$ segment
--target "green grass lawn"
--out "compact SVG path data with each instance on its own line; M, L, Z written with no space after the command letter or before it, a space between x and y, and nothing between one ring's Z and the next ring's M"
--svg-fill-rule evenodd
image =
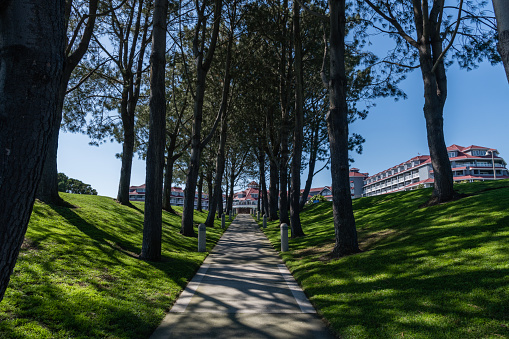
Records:
M40 203L35 204L25 240L4 299L0 304L0 338L147 338L155 329L187 283L193 276L208 253L197 253L197 238L184 237L179 234L181 217L163 212L162 262L148 262L136 258L141 251L143 220L143 203L135 203L135 208L121 206L111 198L85 195L61 194L64 199L78 208L53 207ZM223 233L218 219L215 226L207 229L207 250L211 249ZM206 213L195 212L195 223L205 222Z
M456 201L436 206L419 208L430 197L431 189L425 189L354 200L354 210L362 253L330 261L325 256L333 249L334 233L331 202L307 206L301 217L306 238L290 239L290 251L281 254L284 260L318 311L341 338L509 338L509 180L456 185L457 191L469 196ZM280 249L278 222L269 223L265 231L276 249Z

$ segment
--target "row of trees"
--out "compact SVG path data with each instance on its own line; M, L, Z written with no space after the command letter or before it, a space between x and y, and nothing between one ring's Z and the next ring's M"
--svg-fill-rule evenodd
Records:
M82 194L97 195L97 191L89 184L84 183L77 179L67 177L64 173L58 173L57 179L58 181L58 191L63 192L77 194Z
M359 251L349 188L349 151L362 151L363 137L349 134L348 123L366 116L370 101L379 96L405 96L396 86L408 71L419 68L423 78L427 135L435 176L435 185L432 204L456 198L443 133L443 111L447 93L446 69L453 57L464 67L473 67L478 60L488 56L493 63L502 60L495 52L496 32L493 20L483 9L484 4L460 0L446 6L443 0L402 1L338 0L321 1L285 0L205 0L201 1L95 0L21 1L0 3L1 40L0 81L3 85L0 97L0 192L9 197L2 206L0 242L0 298L4 293L22 242L35 196L48 203L59 204L56 156L59 128L87 133L96 145L113 139L123 144L121 172L117 200L127 206L132 160L136 153L145 158L147 164L145 217L141 258L158 261L161 255L161 209L171 210L169 199L172 182L185 181L186 189L181 231L184 236L193 236L194 191L208 190L210 198L207 225L212 226L216 214L231 210L234 186L244 177L258 177L261 185L260 207L269 218L291 224L292 237L305 236L299 216L310 188L317 161L324 160L331 166L334 222L336 241L332 256L341 256ZM393 38L395 43L386 56L377 57L369 49L369 38L380 33ZM505 38L507 25L499 24L499 49L503 61L507 61ZM300 192L300 175L306 165L309 173L302 198ZM497 18L509 7L498 1ZM222 206L222 193L227 194L227 206Z

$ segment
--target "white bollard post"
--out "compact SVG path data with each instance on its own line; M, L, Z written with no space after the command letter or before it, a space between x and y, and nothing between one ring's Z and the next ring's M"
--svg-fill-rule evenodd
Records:
M263 228L266 228L267 226L267 217L265 214L263 217Z
M221 221L221 228L224 229L225 229L225 214L222 214Z
M284 223L280 225L281 237L281 252L284 252L288 251L289 247L288 242L288 225L285 223Z
M260 211L258 211L257 220L260 221Z
M206 225L204 224L199 224L198 231L198 252L206 252Z

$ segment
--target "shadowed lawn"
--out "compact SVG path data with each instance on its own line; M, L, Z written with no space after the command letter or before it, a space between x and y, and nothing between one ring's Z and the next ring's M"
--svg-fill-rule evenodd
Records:
M111 198L85 195L62 194L62 198L79 208L52 207L41 203L35 204L24 244L4 299L0 304L0 338L146 338L155 329L187 283L193 276L208 253L197 253L197 238L189 238L179 235L181 217L163 211L162 262L148 262L136 258L141 251L143 220L143 203L135 203L135 208L121 206ZM211 250L222 234L220 220L216 220L215 228L207 228L207 250ZM195 223L204 222L207 214L195 212Z
M509 180L456 185L456 190L469 196L456 201L432 207L419 208L429 197L432 189L426 189L353 200L362 253L330 261L323 256L333 249L334 233L331 202L307 206L301 216L306 237L290 240L290 251L281 255L319 312L330 324L331 328L343 338L509 338ZM279 230L278 223L270 223L265 231L276 249L280 249Z

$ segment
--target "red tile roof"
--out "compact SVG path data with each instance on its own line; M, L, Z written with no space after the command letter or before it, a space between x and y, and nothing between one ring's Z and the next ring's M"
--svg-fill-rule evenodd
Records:
M349 177L367 177L369 176L368 173L351 172L349 172L349 173Z

